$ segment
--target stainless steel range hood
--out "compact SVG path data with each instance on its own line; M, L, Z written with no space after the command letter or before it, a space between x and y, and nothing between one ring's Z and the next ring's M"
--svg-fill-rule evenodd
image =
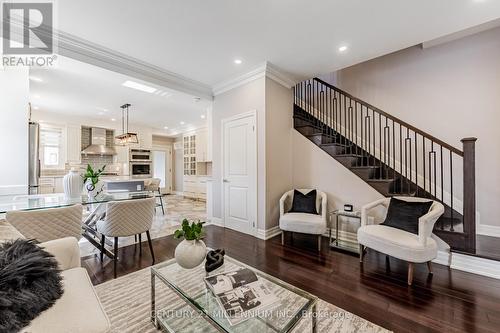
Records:
M116 150L112 147L106 146L106 130L102 128L90 128L90 145L84 149L81 153L87 155L116 155Z

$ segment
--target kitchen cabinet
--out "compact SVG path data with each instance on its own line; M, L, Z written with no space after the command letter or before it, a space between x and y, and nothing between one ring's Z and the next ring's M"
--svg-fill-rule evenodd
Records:
M64 193L63 182L63 176L58 176L56 177L40 177L39 182L39 194Z
M209 160L208 151L208 130L206 129L201 129L196 132L196 162L206 162L211 160Z
M76 125L68 125L66 131L66 138L67 136L66 145L66 163L81 163L81 127Z
M184 183L183 181L184 189L183 193L185 197L200 200L206 200L207 188L207 181L208 177L204 176L184 176Z
M129 163L129 147L127 146L123 146L115 145L114 147L117 154L116 153L115 159L116 163L125 164Z

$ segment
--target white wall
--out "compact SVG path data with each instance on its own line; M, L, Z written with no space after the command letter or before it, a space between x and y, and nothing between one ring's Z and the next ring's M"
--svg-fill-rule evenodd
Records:
M500 206L497 201L500 196L500 150L498 146L500 139L499 127L500 119L500 27L445 44L426 49L417 46L345 69L336 73L337 85L342 89L427 132L461 149L460 139L472 136L477 137L476 148L477 206L480 224L500 226Z
M0 166L0 194L27 193L28 177L28 125L29 79L28 68L17 67L19 68L10 68L0 69L0 152L2 159Z
M266 130L265 117L265 77L261 77L246 84L215 96L213 104L213 162L212 166L213 180L213 216L216 218L223 218L222 205L222 176L221 172L222 162L222 120L239 114L255 110L257 114L257 144L258 148L257 157L257 178L258 182L257 195L258 200L257 205L257 229L265 229L266 195L265 189L266 179L265 161L266 155L266 145L265 136Z
M182 149L175 150L174 148L173 152L174 168L176 170L174 174L173 186L173 190L177 192L182 192L183 190L183 183L184 169L183 158L184 150ZM182 136L175 139L175 142L181 142L181 144L183 140Z
M266 124L266 203L267 208L266 217L266 230L279 225L279 199L285 192L293 188L292 179L292 155L293 147L292 142L293 120L293 97L292 90L285 87L270 78L266 78L265 96Z

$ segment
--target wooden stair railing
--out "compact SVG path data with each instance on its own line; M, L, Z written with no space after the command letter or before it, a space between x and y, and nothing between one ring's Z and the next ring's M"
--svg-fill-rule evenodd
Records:
M434 232L451 246L452 250L470 253L475 253L475 138L462 139L463 151L385 112L318 78L302 81L294 87L294 127L309 139L385 196L404 195L418 196L440 201L445 207L445 212L436 224Z

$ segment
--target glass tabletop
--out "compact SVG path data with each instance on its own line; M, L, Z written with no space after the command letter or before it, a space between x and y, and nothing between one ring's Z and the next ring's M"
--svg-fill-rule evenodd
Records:
M131 200L152 197L156 195L149 191L133 192L124 192L104 192L94 197L83 195L77 198L68 198L62 193L47 194L27 195L8 195L0 196L0 215L9 211L29 210L33 210L63 207L78 204L86 205L102 203L113 201Z
M287 332L292 329L307 311L311 310L317 301L316 297L302 290L244 264L226 255L223 266L207 274L203 264L193 269L185 269L179 266L174 259L168 261L152 268L152 274L158 278L214 322L227 332ZM231 326L212 291L207 286L204 277L236 270L240 268L248 268L254 272L262 283L280 300L270 308L257 315L235 325ZM162 311L160 307L157 312L157 319L164 327L172 327L174 319L166 315L162 315ZM162 309L166 312L171 312L171 309Z

